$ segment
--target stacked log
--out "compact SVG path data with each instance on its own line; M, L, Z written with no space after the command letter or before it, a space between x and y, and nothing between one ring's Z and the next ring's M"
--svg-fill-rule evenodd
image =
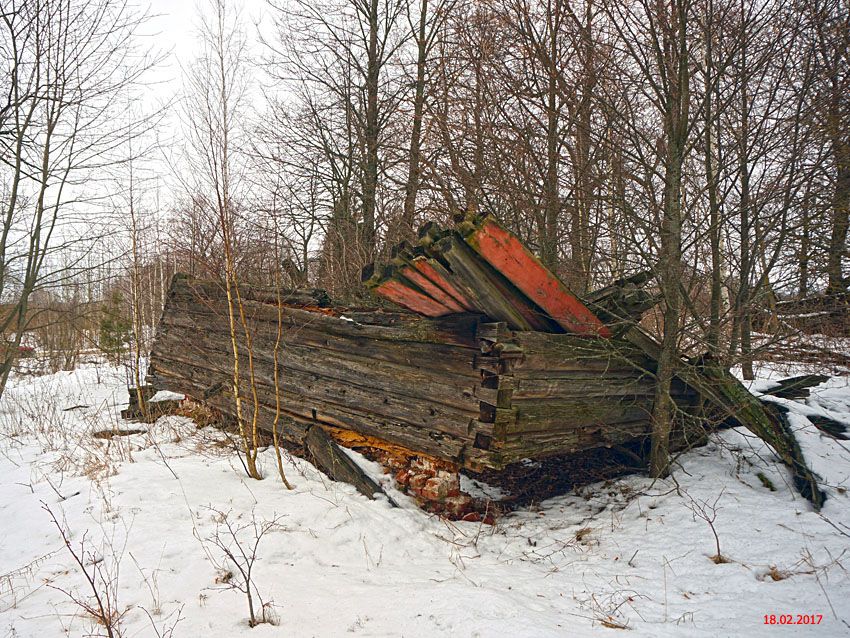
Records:
M441 458L459 459L469 439L468 422L480 412L474 392L480 375L474 367L476 351L475 330L479 318L471 314L431 321L412 315L374 311L330 312L261 300L247 290L242 302L252 343L249 349L242 326L237 327L241 394L250 420L253 403L251 364L261 426L270 430L275 420L286 422L285 434L299 444L309 426L316 423L333 428L349 429ZM173 280L151 355L150 378L155 386L185 393L229 414L234 412L232 392L233 354L229 331L228 304L224 291L212 284L178 276ZM275 365L278 369L276 388Z
M571 335L512 331L504 323L481 323L478 333L481 350L482 381L480 415L474 426L477 447L487 449L501 466L525 459L567 454L599 447L611 447L644 439L650 435L650 418L655 392L655 362L626 341L591 339ZM672 395L684 412L695 413L699 399L694 391L678 380L673 385Z
M524 458L537 458L602 446L609 446L647 436L653 389L652 362L626 342L511 330L506 323L483 322L481 316L465 313L434 319L398 312L329 309L307 293L283 296L280 304L264 292L244 286L240 292L251 344L249 348L243 328L237 324L241 397L246 421L253 417L255 389L258 425L269 432L278 423L288 441L300 444L310 426L317 424L333 432L352 432L471 469L498 468ZM181 392L233 416L233 355L226 293L217 285L176 275L172 283L151 356L150 379L156 387Z

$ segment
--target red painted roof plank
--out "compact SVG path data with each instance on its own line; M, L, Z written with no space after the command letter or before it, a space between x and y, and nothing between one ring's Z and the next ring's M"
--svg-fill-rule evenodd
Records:
M423 292L433 299L453 312L458 313L463 312L464 308L459 305L451 296L412 266L404 266L400 271L401 275L421 288Z
M375 293L395 303L411 310L429 317L437 317L452 314L451 310L431 298L416 291L393 279L388 279L373 289Z
M471 312L477 312L475 305L437 271L429 262L425 257L417 257L411 261L417 270L449 295L465 310Z
M485 218L466 239L467 243L508 280L566 330L579 334L610 337L612 332L540 262L516 237L491 218Z

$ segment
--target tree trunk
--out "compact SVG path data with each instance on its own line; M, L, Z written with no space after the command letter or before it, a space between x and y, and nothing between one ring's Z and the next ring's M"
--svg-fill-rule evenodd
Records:
M807 297L809 293L810 263L811 247L811 225L809 205L810 206L808 188L801 209L801 236L798 257L798 271L799 275L798 298L803 299Z
M428 4L428 0L421 0L419 24L416 39L418 51L416 69L413 123L411 134L407 180L405 188L405 195L401 228L402 239L414 238L415 234L415 204L420 182L421 133L423 117L425 96L425 74L428 50L426 35L426 27Z
M847 252L848 225L850 221L850 140L841 134L841 124L836 120L831 126L833 154L836 174L832 203L832 221L829 245L827 270L828 278L828 293L838 293L846 291L848 282L843 275L842 262ZM830 119L837 120L841 117L836 99L835 111L831 112Z
M376 198L379 158L379 110L378 103L380 63L378 51L378 0L369 0L369 33L366 87L365 140L365 158L363 174L363 191L362 248L365 253L367 263L371 260L375 248L374 244L376 228Z
M665 304L663 334L656 372L657 384L652 417L652 434L649 472L652 477L664 477L669 471L669 448L675 405L670 395L671 384L677 367L679 327L681 312L682 252L682 173L689 128L689 88L690 72L688 55L687 4L678 0L673 5L669 14L669 32L663 34L665 52L659 56L658 64L665 66L670 76L670 87L663 93L664 139L667 150L665 158L665 183L661 225L658 277Z
M751 294L750 281L752 268L751 241L751 197L749 156L750 152L749 135L749 114L750 106L747 85L747 44L743 43L742 48L741 70L744 75L741 84L741 117L738 147L739 156L740 198L740 275L739 290L736 302L736 309L739 319L741 358L743 378L751 381L754 377L751 355Z
M670 392L678 356L678 340L680 315L681 249L681 183L682 157L676 145L679 141L671 139L671 153L665 175L665 197L661 236L661 252L659 268L659 276L665 304L662 345L657 368L657 385L652 417L653 424L650 463L650 476L655 477L667 476L669 463L669 442L672 425L674 404Z
M597 76L594 66L594 43L592 31L593 10L589 2L585 9L585 21L581 28L579 53L581 60L581 95L577 105L575 141L575 193L571 232L572 268L572 280L570 284L576 293L585 293L590 285L592 249L590 224L594 187L591 138L592 133L593 97L596 90Z
M711 283L709 328L707 338L708 351L716 358L720 352L720 344L722 300L721 214L718 190L718 178L714 155L713 136L716 117L717 118L714 87L715 79L712 75L713 56L712 35L709 31L706 35L705 70L705 111L706 115L705 126L705 155L704 160L707 192L709 203L709 237L711 256ZM710 16L713 10L711 3L708 10Z
M549 55L547 61L548 82L547 89L547 123L546 130L547 156L545 184L543 227L540 231L540 258L544 265L554 272L558 270L558 224L560 213L560 196L558 180L559 166L559 117L557 101L557 90L555 61L556 45L556 33L551 33L550 39ZM577 237L570 237L575 251L576 244L580 245L581 239Z

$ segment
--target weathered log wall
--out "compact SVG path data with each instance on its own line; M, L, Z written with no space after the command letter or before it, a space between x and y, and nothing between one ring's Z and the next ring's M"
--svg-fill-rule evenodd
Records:
M276 393L280 396L281 417L287 422L286 436L299 442L307 426L313 423L350 429L438 457L458 459L469 440L467 422L478 414L475 386L481 376L475 372L475 327L479 317L469 315L436 320L423 320L416 316L379 312L352 312L342 317L287 305L281 307L281 340L277 350L278 304L243 296L243 305L252 342L253 378L258 398L260 426L270 430L277 414ZM151 355L151 380L154 385L179 391L207 402L226 413L234 413L232 393L233 357L229 328L228 305L222 289L180 276L174 278ZM237 325L241 392L247 419L254 404L246 339L242 327ZM278 393L275 387L274 365L278 365Z
M571 453L597 447L609 447L648 437L650 430L649 422L655 393L654 362L628 343L613 339L606 340L563 334L550 334L509 330L504 323L480 323L478 333L482 356L482 381L480 415L475 424L477 439L475 444L490 451L494 462L504 465L526 458L534 458ZM671 390L674 398L685 413L695 413L697 409L697 394L677 380Z
M300 442L310 424L351 430L471 468L497 467L527 457L535 458L621 443L648 435L654 386L651 361L627 343L568 335L510 331L505 323L484 323L479 315L461 314L432 320L409 314L375 311L344 311L321 308L320 300L308 294L286 295L279 309L275 294L243 287L241 297L251 340L251 356L242 326L237 322L240 380L245 419L252 418L255 388L258 424L269 431L277 421L290 441ZM175 276L151 354L151 382L158 388L182 392L231 415L235 411L232 391L233 361L228 304L223 289L213 284ZM693 396L683 385L676 390L686 406Z

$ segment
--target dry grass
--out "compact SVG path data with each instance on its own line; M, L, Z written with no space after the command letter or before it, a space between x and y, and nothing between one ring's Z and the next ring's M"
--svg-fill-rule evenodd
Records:
M146 430L140 429L125 429L123 430L103 430L97 431L92 434L93 437L99 439L111 439L115 437L125 436L129 436L137 434L142 434L146 433Z
M177 415L186 417L194 421L198 428L203 428L209 426L219 426L222 422L222 418L220 414L207 406L190 399L185 399L177 412Z
M616 621L613 617L608 617L606 618L599 619L599 623L606 628L626 630L632 629L625 624Z
M593 530L589 527L585 527L578 530L575 534L575 538L577 542L582 543L585 539L589 537L589 536Z
M786 579L790 577L791 573L786 570L782 570L778 569L775 565L771 565L768 571L765 575L765 579L769 577L771 579L775 582L781 581Z

